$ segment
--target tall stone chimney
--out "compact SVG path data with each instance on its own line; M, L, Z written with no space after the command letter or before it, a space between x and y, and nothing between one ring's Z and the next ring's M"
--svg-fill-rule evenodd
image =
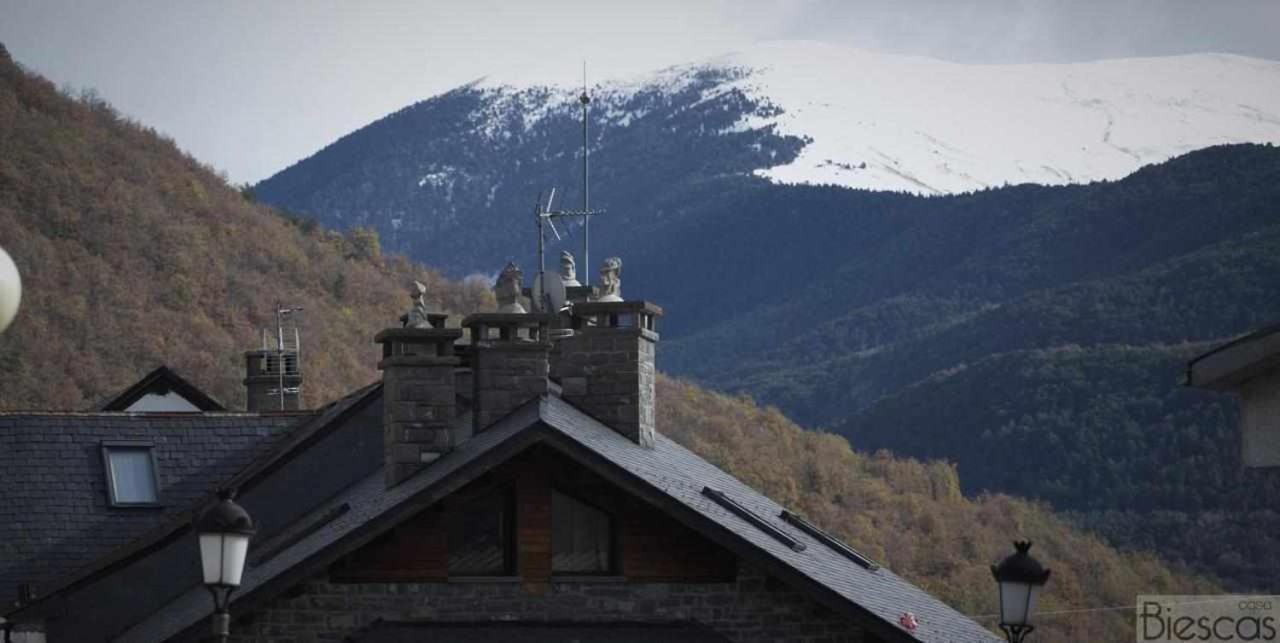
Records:
M549 370L548 355L552 347L548 335L554 316L545 313L475 313L463 320L463 325L469 329L471 341L473 431L477 433L529 400L547 393Z
M642 446L653 447L655 439L655 349L659 337L656 331L656 318L662 316L662 308L646 301L589 301L574 303L572 323L574 334L558 341L551 357L552 377L561 384L562 397Z
M462 329L443 328L445 315L432 314L432 328L389 328L378 333L374 340L382 344L382 358L377 367L383 372L383 432L386 484L388 488L396 485L470 437L469 426L456 426L456 371L463 361L456 355L454 343L462 336Z
M246 387L247 401L246 407L249 412L294 411L301 409L301 395L302 375L297 351L254 350L245 352L246 375L243 382Z

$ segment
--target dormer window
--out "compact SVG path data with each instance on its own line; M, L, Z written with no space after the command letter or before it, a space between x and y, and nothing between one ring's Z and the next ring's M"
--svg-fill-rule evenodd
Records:
M158 478L152 443L111 441L102 443L102 449L108 499L112 507L159 507Z
M556 574L609 574L615 572L614 559L613 518L603 510L554 490L552 496L552 571Z

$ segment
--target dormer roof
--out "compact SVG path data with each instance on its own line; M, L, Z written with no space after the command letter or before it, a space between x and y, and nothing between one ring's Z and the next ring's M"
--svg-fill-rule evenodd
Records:
M142 412L206 412L227 410L221 403L166 366L161 365L124 390L100 404L97 411Z

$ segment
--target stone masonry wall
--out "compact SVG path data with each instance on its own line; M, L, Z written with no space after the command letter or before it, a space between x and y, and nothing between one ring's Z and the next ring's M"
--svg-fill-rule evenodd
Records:
M527 586L517 582L498 581L480 582L337 584L322 578L304 584L255 613L232 624L232 641L239 643L305 643L342 640L377 621L437 620L459 622L496 621L606 622L611 621L644 622L696 621L737 642L787 641L817 643L874 641L855 623L754 570L743 569L735 583L630 583L590 580Z
M654 398L656 334L636 328L589 328L579 335L560 341L552 374L560 380L564 398L641 445L652 446L655 438Z
M549 343L523 343L502 341L474 347L472 351L473 368L474 430L478 432L505 416L524 403L547 392L548 360Z
M451 433L455 410L455 368L460 361L453 357L401 357L388 361L383 370L383 421L386 482L389 487L399 483L467 438L470 434L456 436Z

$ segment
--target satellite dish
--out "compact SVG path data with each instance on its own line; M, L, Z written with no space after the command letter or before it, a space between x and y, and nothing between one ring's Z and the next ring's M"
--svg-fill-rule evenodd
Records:
M550 302L551 310L548 312L557 313L564 309L567 298L566 288L559 274L554 273L550 273L548 279L546 279L546 295Z
M541 273L535 277L531 292L534 309L540 312L556 314L564 308L567 296L565 287L558 274L546 273Z
M17 267L8 254L0 247L0 332L4 331L14 319L17 313L21 298L21 282Z

